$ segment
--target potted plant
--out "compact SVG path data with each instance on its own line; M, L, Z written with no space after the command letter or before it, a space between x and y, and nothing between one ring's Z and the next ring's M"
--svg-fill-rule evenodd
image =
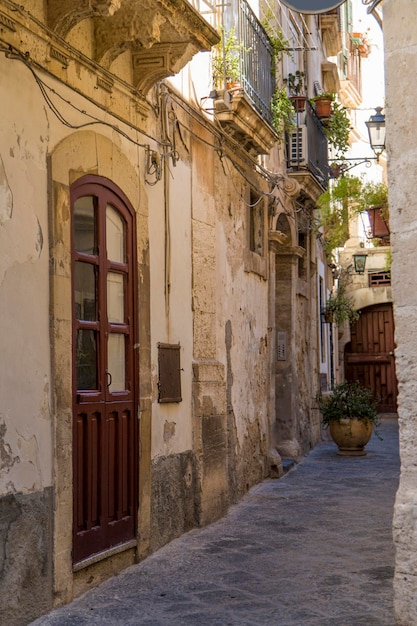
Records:
M238 42L234 28L227 31L222 28L220 42L214 48L214 53L212 57L213 80L216 87L229 89L233 87L238 87L241 73L241 54L245 47Z
M288 87L289 95L291 101L293 105L296 112L301 112L305 110L306 96L301 93L304 89L304 79L305 73L299 70L294 73L290 73L287 78L283 80L284 84Z
M343 382L335 385L328 394L319 393L316 397L318 407L321 412L323 426L329 429L334 442L338 445L338 454L345 456L362 456L366 455L365 447L371 437L374 427L377 428L379 421L376 408L376 403L370 390L362 386L357 382Z
M332 92L323 92L313 97L310 101L315 110L317 116L321 119L327 119L330 117L332 110L332 106L335 99L335 94Z
M390 234L389 222L388 199L388 189L385 183L379 182L377 183L369 182L363 185L363 208L367 211L370 223L371 233L373 238L379 238L384 239L389 238Z
M346 294L346 289L344 284L339 284L335 294L331 294L322 311L326 323L334 323L341 326L345 321L354 322L359 318L360 313L354 308L354 304L352 298Z

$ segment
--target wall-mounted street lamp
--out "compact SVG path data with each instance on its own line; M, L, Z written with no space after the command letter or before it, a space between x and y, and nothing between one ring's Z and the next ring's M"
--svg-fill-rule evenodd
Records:
M353 255L353 260L354 264L355 272L359 274L363 274L365 270L366 262L367 258L367 254L362 254L358 253Z
M382 114L382 107L376 107L376 113L370 117L370 119L365 123L368 129L370 145L376 156L376 160L378 161L381 154L385 149L386 130L385 125L385 115Z

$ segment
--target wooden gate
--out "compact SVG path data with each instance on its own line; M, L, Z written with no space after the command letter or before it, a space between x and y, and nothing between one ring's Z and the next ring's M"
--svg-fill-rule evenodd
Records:
M383 412L397 412L397 382L395 370L394 347L394 328L392 304L388 303L369 307L362 310L360 318L351 325L351 342L345 346L345 378L350 382L358 380L362 385L372 390L378 402L378 411Z

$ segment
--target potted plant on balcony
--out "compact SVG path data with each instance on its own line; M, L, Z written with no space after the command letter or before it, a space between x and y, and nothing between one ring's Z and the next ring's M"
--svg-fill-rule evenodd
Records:
M302 93L304 89L304 79L305 73L299 70L296 70L295 74L289 73L287 78L283 80L284 84L288 87L289 97L291 101L296 112L301 112L305 110L306 96Z
M321 119L327 119L330 117L333 103L335 99L335 94L332 92L323 92L313 97L310 101L315 110L317 116Z
M220 42L214 48L214 53L212 57L213 81L216 87L229 89L239 87L240 83L241 65L241 54L245 49L243 45L237 39L234 28L226 31L222 28Z
M319 393L316 397L317 404L322 416L322 425L329 428L331 436L338 447L338 454L345 456L362 456L366 455L365 447L371 437L373 430L377 428L379 421L375 401L370 390L362 386L358 381L337 383L328 394Z

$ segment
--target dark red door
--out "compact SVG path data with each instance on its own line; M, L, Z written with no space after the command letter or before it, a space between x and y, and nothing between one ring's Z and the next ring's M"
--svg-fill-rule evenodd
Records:
M134 341L134 217L120 191L110 182L97 177L86 176L75 183L71 190L72 215L73 353L73 411L74 529L73 562L78 562L92 555L134 538L136 527L137 442Z
M345 373L347 381L353 381L357 380L364 386L371 389L378 401L378 411L383 412L397 412L397 383L395 369L394 346L394 328L392 304L387 303L363 309L358 320L351 325L351 342L345 347Z

